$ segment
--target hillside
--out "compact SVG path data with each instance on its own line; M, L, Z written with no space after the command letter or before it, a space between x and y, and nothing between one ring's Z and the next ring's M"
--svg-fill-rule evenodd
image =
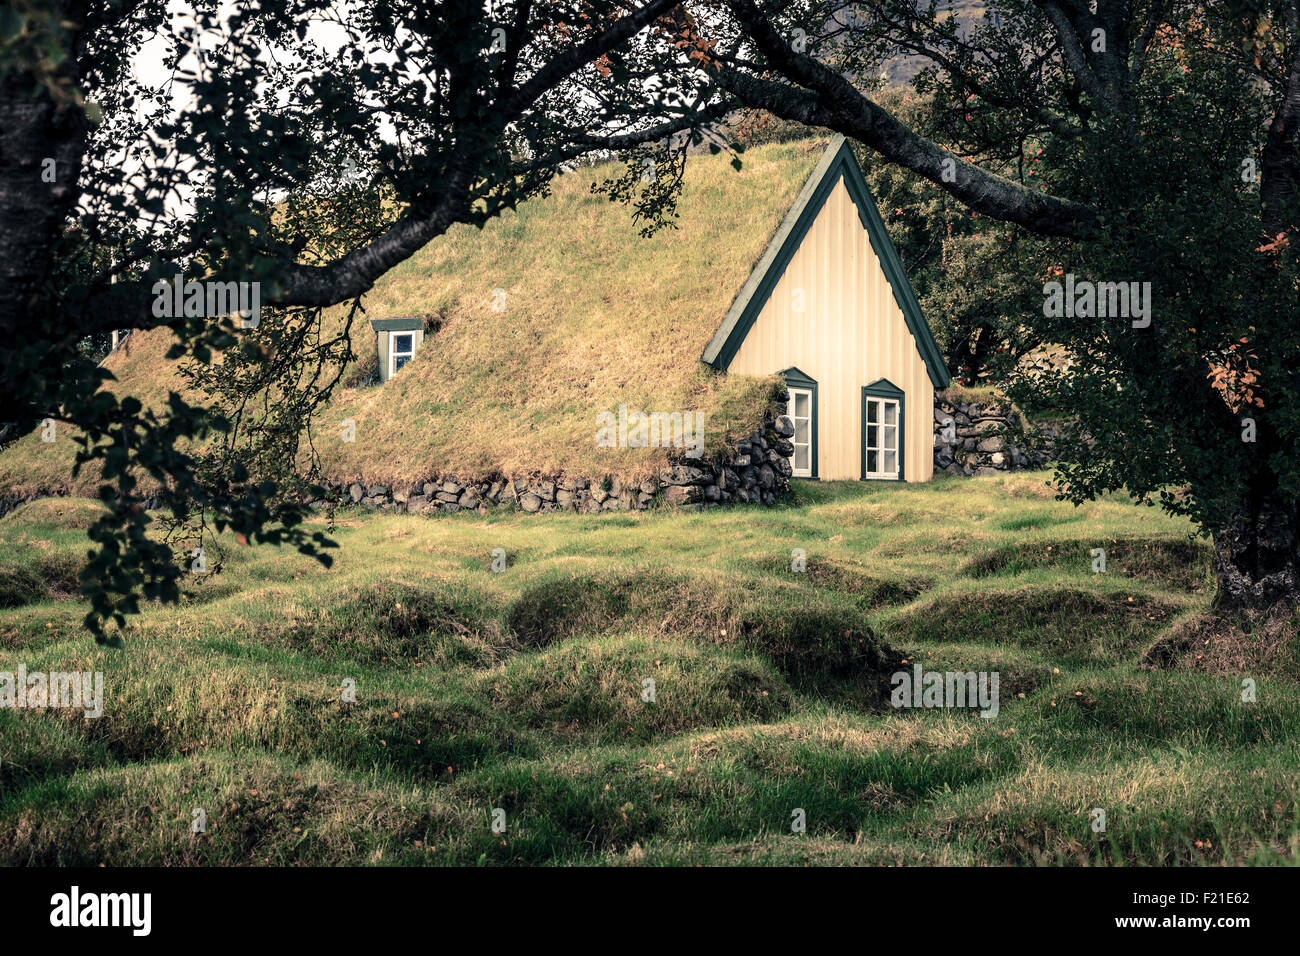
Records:
M527 472L641 475L662 467L666 450L601 448L596 445L597 414L625 404L632 410L706 413L706 447L719 447L731 427L745 435L760 418L768 390L765 381L715 375L698 358L815 164L826 142L815 140L758 147L744 155L743 170L733 170L726 155L693 157L688 167L676 228L643 239L629 210L591 192L592 183L612 174L613 168L582 169L558 178L550 196L530 202L479 229L458 225L384 276L364 299L366 313L352 333L359 362L344 381L363 379L377 361L369 319L409 316L439 317L441 326L392 382L340 389L318 425L316 444L329 477L397 481L435 473L467 476ZM95 485L91 474L72 481L73 437L61 431L54 445L28 434L0 455L0 487L12 494L59 489L86 494ZM178 384L174 369L162 360L171 336L159 332L137 335L107 362L121 389L156 405ZM355 442L341 441L341 422L356 421ZM495 289L505 291L505 312L493 311ZM341 306L326 317L341 322Z

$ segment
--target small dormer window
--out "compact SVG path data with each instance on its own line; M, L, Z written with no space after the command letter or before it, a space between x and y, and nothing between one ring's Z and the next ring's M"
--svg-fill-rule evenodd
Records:
M380 377L385 383L410 361L421 346L424 336L424 320L418 317L374 319L371 324L376 333L376 349L378 354Z
M415 350L414 333L395 333L390 333L391 337L390 358L390 376L400 370L414 355Z

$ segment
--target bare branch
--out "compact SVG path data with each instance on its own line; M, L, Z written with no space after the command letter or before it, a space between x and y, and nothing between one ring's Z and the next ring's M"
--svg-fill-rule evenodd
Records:
M851 85L849 81L810 56L795 52L751 0L727 0L728 5L752 40L779 71L807 89L798 90L723 67L714 71L718 83L745 103L806 124L833 129L862 142L891 161L917 173L974 209L1001 220L1014 222L1042 235L1077 236L1097 214L1097 210L1033 190L988 172L957 157L906 126ZM945 161L950 161L956 176L944 177Z
M1135 81L1139 79L1145 70L1148 52L1156 31L1163 20L1166 5L1164 0L1153 0L1148 16L1137 42L1130 68L1131 75Z
M1107 88L1090 64L1084 50L1077 11L1068 11L1056 0L1034 0L1035 4L1044 12L1061 42L1063 56L1069 68L1084 89L1097 100L1099 106L1112 110L1117 106L1114 91Z

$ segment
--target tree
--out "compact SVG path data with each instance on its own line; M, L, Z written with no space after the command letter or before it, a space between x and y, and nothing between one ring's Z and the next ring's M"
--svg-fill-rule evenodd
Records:
M1213 538L1220 605L1268 606L1300 597L1300 461L1294 453L1300 429L1295 352L1298 345L1296 229L1300 117L1300 8L1294 0L1234 0L1208 5L1162 0L1006 0L990 6L999 23L946 18L939 5L890 0L861 5L724 0L714 21L713 77L745 105L853 137L888 161L913 171L975 212L1039 236L1043 314L1027 316L1046 338L1067 347L1074 361L1066 372L1018 384L1078 417L1059 472L1064 495L1077 503L1116 489L1192 519ZM883 62L907 54L927 63L914 83L936 104L926 134L902 121L872 93ZM1055 313L1050 282L1072 283L1070 276L1101 288L1120 315L1098 316L1097 302ZM1146 318L1121 309L1118 293L1150 290Z
M171 539L148 535L140 479L158 482L173 528L202 536L209 521L247 540L288 544L327 560L328 538L302 530L306 500L320 490L300 487L269 463L293 461L313 412L328 398L333 382L320 374L349 340L310 350L323 306L358 301L378 277L455 223L478 224L545 191L552 177L585 156L649 147L659 162L673 165L685 143L726 107L700 74L694 36L673 13L679 0L571 0L541 4L525 0L384 0L358 5L322 0L263 0L229 9L217 0L196 0L192 16L174 17L163 0L20 0L0 12L0 420L25 433L47 416L79 431L78 466L99 468L108 514L90 530L99 547L83 574L88 627L101 639L108 618L121 626L140 596L175 600L181 565ZM108 377L83 344L112 330L164 328L177 337L168 359L186 359L212 403L197 407L176 393L159 409L102 387ZM132 66L148 43L161 44L166 77L160 83L137 79ZM662 188L637 195L637 214L654 224L675 198ZM254 415L248 399L255 389L276 399ZM228 356L219 375L203 370L217 353Z

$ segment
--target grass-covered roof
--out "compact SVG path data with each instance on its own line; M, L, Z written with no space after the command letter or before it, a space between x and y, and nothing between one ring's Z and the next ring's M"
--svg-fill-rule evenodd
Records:
M411 362L386 384L339 388L318 427L316 446L329 476L395 482L437 473L469 477L495 473L643 474L663 465L668 450L597 447L597 414L626 404L631 411L704 411L708 449L752 429L767 402L768 382L716 374L702 365L699 357L821 155L825 139L759 146L746 152L739 172L725 155L691 157L675 227L645 239L629 210L590 190L613 170L583 169L558 177L551 194L507 213L483 227L457 226L385 275L364 299L366 315L352 330L361 373L375 364L375 336L367 320L416 315L438 316L441 322ZM70 478L74 444L62 433L53 445L30 434L0 454L0 487L13 491L89 490L94 477ZM179 384L173 368L163 360L170 333L137 334L106 363L119 381L114 387L155 403ZM356 421L355 442L341 441L341 421ZM497 289L505 291L505 312L494 311Z

